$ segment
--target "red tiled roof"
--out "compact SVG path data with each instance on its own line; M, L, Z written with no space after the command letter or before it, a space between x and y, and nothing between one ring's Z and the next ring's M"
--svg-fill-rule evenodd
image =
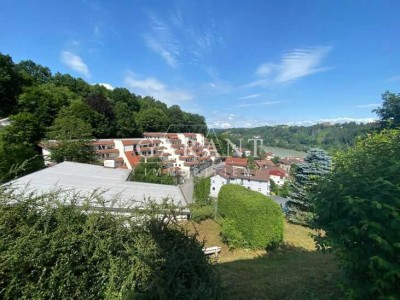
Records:
M255 160L254 162L259 168L268 167L275 167L275 165L272 161L268 160Z
M196 165L199 163L196 161L192 161L188 162L184 162L185 167L186 166L191 166Z
M228 165L237 166L241 166L246 167L247 165L247 158L241 158L231 157L227 157L225 160L225 164Z
M140 157L136 155L134 151L125 151L125 154L127 158L129 163L132 167L138 165L140 162Z
M91 144L96 146L99 145L114 145L114 140L103 140L99 139L101 140L92 141Z
M119 150L117 149L103 149L101 150L96 150L95 152L99 154L103 154L114 153L119 153Z

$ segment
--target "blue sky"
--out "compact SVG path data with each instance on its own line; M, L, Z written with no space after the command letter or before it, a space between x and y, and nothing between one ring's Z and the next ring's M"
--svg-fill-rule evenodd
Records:
M399 93L400 75L400 43L398 38L400 30L400 1L339 1L317 0L313 1L195 0L104 1L84 0L33 1L3 0L0 12L0 52L11 55L15 62L28 59L49 67L54 73L58 71L81 77L91 83L105 83L115 87L126 87L136 94L152 96L170 105L177 104L186 110L204 115L209 125L219 127L250 127L271 124L309 124L319 121L371 120L376 116L370 111L381 104L381 94L387 90Z

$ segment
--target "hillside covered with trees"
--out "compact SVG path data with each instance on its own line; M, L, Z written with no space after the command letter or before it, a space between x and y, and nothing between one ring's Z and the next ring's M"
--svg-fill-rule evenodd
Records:
M250 138L257 137L263 139L265 145L304 151L317 147L332 152L346 149L354 145L358 136L363 136L377 129L377 123L359 124L352 122L341 124L325 124L323 123L310 126L291 126L285 125L271 126L267 126L252 128L238 128L219 131L220 135L231 139L233 143L243 138L243 146Z
M153 97L136 95L125 88L117 88L110 90L98 84L92 85L80 78L76 78L66 74L57 73L53 74L49 68L36 63L30 60L15 63L9 55L0 54L0 119L8 117L12 124L0 129L0 181L6 181L12 167L29 159L29 164L23 169L16 170L12 176L36 170L43 166L39 153L38 143L44 139L80 139L105 138L141 137L144 131L207 132L205 117L184 111L177 105L169 106ZM71 128L70 132L74 133L72 137L66 135L63 128Z

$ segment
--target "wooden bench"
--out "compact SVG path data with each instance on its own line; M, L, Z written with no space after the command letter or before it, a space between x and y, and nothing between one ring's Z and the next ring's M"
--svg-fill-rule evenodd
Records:
M204 254L209 255L214 255L215 259L218 259L218 254L221 250L221 247L217 246L213 246L215 247L211 247L203 248L203 250Z

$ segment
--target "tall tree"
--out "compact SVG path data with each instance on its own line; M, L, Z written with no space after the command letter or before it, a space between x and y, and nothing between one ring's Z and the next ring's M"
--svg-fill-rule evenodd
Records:
M48 133L48 139L57 140L58 145L52 148L51 153L51 160L57 162L68 161L72 161L86 163L95 161L95 153L90 141L92 129L89 124L78 118L72 117L59 117L55 119L54 124Z
M387 90L382 96L383 103L382 106L372 111L377 113L380 118L381 123L384 128L395 128L400 127L400 94L391 93Z
M356 147L344 153L340 153L335 157L332 173L327 175L318 185L312 195L315 211L314 227L318 229L322 229L324 234L317 238L318 246L329 250L338 256L344 269L345 285L350 289L349 295L356 299L398 299L400 292L400 246L399 241L400 233L400 130L385 130L380 133L373 134L358 142Z
M110 97L115 104L121 102L126 103L131 110L138 112L140 109L140 105L136 98L136 96L127 89L125 88L116 88L110 92Z
M68 105L71 101L81 99L78 95L72 92L66 87L58 87L51 83L30 87L19 97L18 104L22 111L34 114L45 127L50 126L53 122L60 109Z
M14 112L16 112L16 104L18 95L22 92L22 78L10 56L0 53L0 118L5 117Z
M293 173L294 179L291 185L289 199L287 203L287 214L288 218L291 222L304 225L308 225L308 224L312 217L312 204L310 198L310 191L316 184L318 178L330 172L331 166L331 158L324 150L318 149L311 149L307 154L304 160L304 163L297 164Z
M52 80L52 74L49 68L47 67L42 66L39 64L37 64L30 60L24 60L17 64L17 68L20 73L21 73L24 83L25 86L29 86L42 84L47 83Z
M170 122L171 127L170 127L169 131L174 132L186 132L187 128L185 128L185 117L184 113L178 105L173 105L168 108L168 115Z
M150 132L161 131L166 131L168 128L169 121L168 117L161 109L155 108L148 108L150 109L143 110L141 109L138 115L138 118L139 124L143 132L150 131Z
M129 107L127 103L123 102L117 102L114 106L114 112L116 120L117 136L120 137L131 137L138 136L139 134L135 118L135 112L129 109Z
M38 142L44 137L45 133L45 127L41 123L37 117L31 113L22 112L17 114L10 117L11 124L3 129L1 132L1 139L7 144L19 144L30 145L35 147Z
M92 86L90 85L82 79L80 78L75 78L68 74L62 74L57 72L53 77L52 82L54 85L59 86L67 87L73 92L84 98L86 98L92 91Z

